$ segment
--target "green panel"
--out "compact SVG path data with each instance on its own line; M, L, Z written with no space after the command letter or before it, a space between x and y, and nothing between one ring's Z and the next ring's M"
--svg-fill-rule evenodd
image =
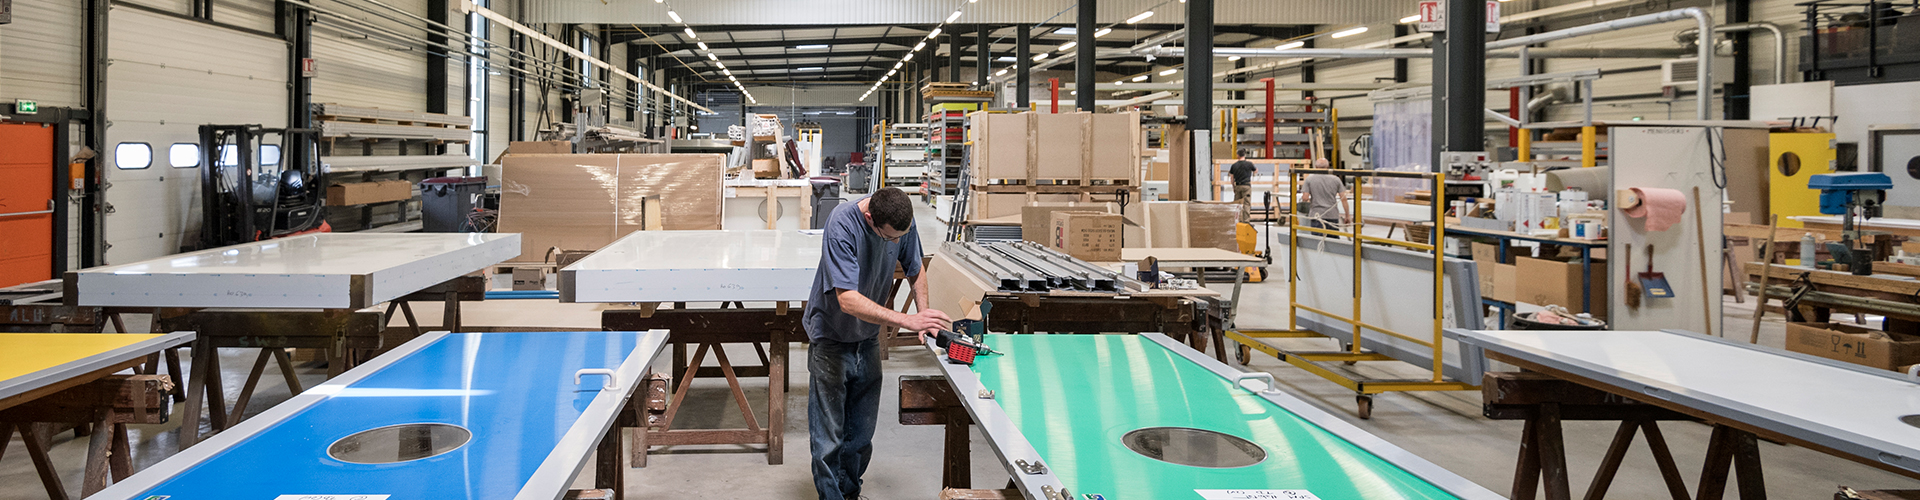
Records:
M985 104L979 103L939 103L929 105L933 111L974 111L982 109Z
M973 369L1052 471L1074 495L1099 494L1110 500L1155 499L1198 499L1195 489L1305 489L1322 499L1450 499L1457 498L1321 428L1187 360L1163 346L1137 335L988 335L986 344L1005 355L980 357ZM1237 468L1204 468L1161 462L1132 452L1120 440L1130 430L1160 426L1189 427L1217 431L1245 438L1265 448L1269 457L1259 464Z

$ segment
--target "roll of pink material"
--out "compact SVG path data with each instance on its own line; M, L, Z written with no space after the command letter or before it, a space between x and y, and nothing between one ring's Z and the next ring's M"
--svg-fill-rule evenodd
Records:
M1679 190L1660 188L1644 188L1636 187L1630 189L1642 200L1639 205L1625 209L1624 213L1630 217L1644 218L1647 230L1652 231L1664 231L1680 221L1686 210L1688 202L1686 195Z

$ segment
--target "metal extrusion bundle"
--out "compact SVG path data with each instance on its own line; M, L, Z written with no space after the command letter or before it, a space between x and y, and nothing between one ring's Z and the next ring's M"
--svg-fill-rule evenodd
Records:
M1057 289L1087 292L1123 293L1129 289L1141 289L1144 285L1126 279L1117 272L1087 262L1032 242L1019 241L986 243L948 242L947 247L969 271L991 283L997 283L1001 291L1042 293Z

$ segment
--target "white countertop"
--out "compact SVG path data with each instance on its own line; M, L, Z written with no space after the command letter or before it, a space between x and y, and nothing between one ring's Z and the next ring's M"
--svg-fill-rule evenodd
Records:
M782 301L804 301L809 291L821 256L822 232L818 230L749 230L745 231L642 231L631 233L561 271L560 291L563 302Z
M125 264L96 267L75 272L80 306L357 308L377 304L510 259L518 254L519 234L484 233L321 233L222 247Z

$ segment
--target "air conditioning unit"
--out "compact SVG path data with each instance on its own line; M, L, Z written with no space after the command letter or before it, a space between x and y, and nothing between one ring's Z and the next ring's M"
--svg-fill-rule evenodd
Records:
M1661 64L1661 86L1692 86L1697 84L1698 58L1664 60ZM1712 84L1724 83L1727 77L1723 75L1730 75L1733 62L1732 58L1726 57L1715 57L1712 61L1713 66L1709 77L1713 79Z

